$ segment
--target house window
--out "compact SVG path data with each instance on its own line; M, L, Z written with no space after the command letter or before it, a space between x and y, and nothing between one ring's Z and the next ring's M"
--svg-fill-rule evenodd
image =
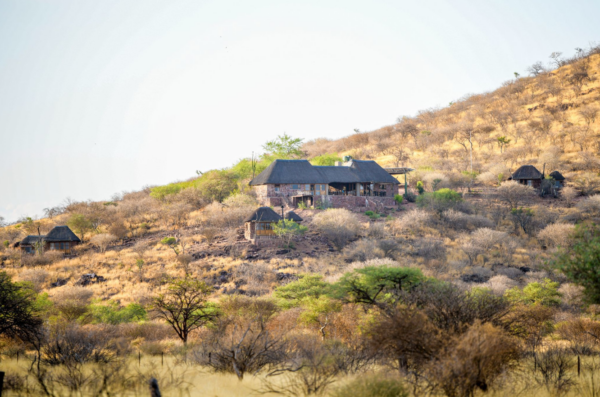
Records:
M55 250L56 248L55 247L55 243L50 243L50 248L51 250Z
M64 243L64 249L67 250L70 248L70 243L66 242L68 243Z
M299 185L297 184L293 184L292 187L292 189L297 190L299 189Z
M305 190L307 190L307 191L311 190L311 185L307 184L305 186Z
M532 186L532 180L527 180L527 184L528 186Z
M386 190L386 186L384 184L380 184L379 187L380 190Z
M277 192L281 191L280 190L280 186L279 184L275 184L274 186L274 190Z

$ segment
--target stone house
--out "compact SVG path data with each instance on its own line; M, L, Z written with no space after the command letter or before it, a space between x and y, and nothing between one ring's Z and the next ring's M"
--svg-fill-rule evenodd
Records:
M303 203L307 206L345 208L388 206L396 206L394 196L398 193L399 181L374 161L365 161L353 159L343 164L338 163L334 166L312 166L308 160L276 160L250 182L254 189L261 205L268 206L285 206L294 208Z
M553 179L552 186L548 186L548 183L542 183L545 179L545 169L542 173L535 167L531 165L523 165L516 170L508 180L513 180L526 185L531 186L536 189L548 188L555 189L559 189L565 186L566 181L563 175L558 171L553 171L548 176Z

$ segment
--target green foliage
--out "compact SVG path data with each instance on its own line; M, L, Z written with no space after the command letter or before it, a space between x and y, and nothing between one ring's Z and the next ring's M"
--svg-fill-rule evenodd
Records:
M86 233L93 228L92 222L82 214L73 213L70 217L67 222L67 224L74 232L78 233L81 240L83 241Z
M441 213L448 209L452 208L463 201L462 196L457 192L448 188L444 188L434 192L430 192L420 195L417 199L417 204L419 207L432 209L437 212Z
M409 191L404 195L404 197L402 198L406 199L407 202L411 202L412 203L416 202L417 198L417 197L413 192Z
M170 248L174 251L176 255L179 255L179 246L177 239L174 237L166 237L161 240L161 244L162 244L169 247Z
M242 159L230 169L237 179L241 180L248 179L252 178L252 164L251 159ZM263 155L261 158L261 160L256 162L255 171L254 175L256 176L266 169L275 159L275 156Z
M298 280L291 282L284 286L279 287L274 291L274 295L280 307L287 309L300 306L303 299L308 298L318 299L322 296L331 294L333 290L333 286L329 283L323 280L323 276L316 274L300 274Z
M340 280L335 284L337 296L345 296L350 301L355 303L376 304L383 302L390 303L396 302L400 299L399 295L402 290L408 290L426 280L419 268L391 267L385 266L373 266L357 269L353 272L344 274Z
M395 202L399 205L403 203L404 198L403 195L397 194L395 194L394 197Z
M321 326L328 322L327 318L329 314L341 311L342 307L341 302L326 295L322 295L318 297L308 296L300 300L300 305L303 310L299 318L302 323L309 325L314 324Z
M279 135L276 139L267 142L263 147L264 150L280 159L288 159L292 158L299 157L303 154L301 147L303 143L303 140L299 138L294 138L284 133L283 135Z
M38 330L43 325L38 310L42 307L36 305L37 295L28 283L13 283L10 276L3 270L0 274L0 337L17 338L26 341L32 341L36 335Z
M407 397L410 395L401 381L393 378L383 378L359 376L354 380L337 389L331 393L331 397Z
M90 305L89 312L92 318L92 323L118 324L125 323L145 321L147 320L147 313L143 306L137 303L132 303L122 308L114 301L111 301L106 304L95 303Z
M34 310L38 313L48 313L52 308L54 304L50 299L48 293L44 292L45 293L38 294L36 297L34 304Z
M171 183L167 185L154 187L151 189L150 196L154 198L162 201L168 196L176 194L186 187L190 187L193 183L189 181L186 182ZM190 186L184 186L188 184Z
M237 187L237 180L234 174L228 170L214 170L206 173L200 178L197 180L196 187L202 192L202 196L209 201L215 201L220 202L227 198L230 194L234 192Z
M506 291L505 295L508 300L513 303L517 303L529 305L536 304L540 304L546 306L558 306L561 301L561 294L558 292L559 282L553 282L549 279L545 279L542 283L536 282L530 283L521 290L517 286Z
M591 303L600 304L600 227L594 224L588 225L577 225L573 238L574 243L569 249L561 251L554 262L554 266L567 276L570 281L584 288L584 294L587 300Z
M187 277L180 279L171 279L167 280L168 286L167 291L155 297L153 301L153 309L157 316L169 324L173 328L184 344L186 344L190 332L214 321L218 315L218 309L214 304L207 302L208 295L212 292L212 288L202 281Z
M374 215L374 212L369 210L370 211L366 211L365 214L366 216L370 216L369 217Z
M299 224L292 220L283 219L272 225L275 234L282 239L286 247L291 248L292 239L297 236L303 235L308 229L307 227Z
M5 240L3 243L4 247L7 248L9 247L10 243L8 240Z
M422 181L418 181L416 185L417 190L419 194L419 195L423 195L425 192L424 186Z
M310 160L311 164L317 166L334 166L336 161L342 161L342 160L341 156L340 158L337 153L333 153L335 154L325 154L318 156L315 157Z

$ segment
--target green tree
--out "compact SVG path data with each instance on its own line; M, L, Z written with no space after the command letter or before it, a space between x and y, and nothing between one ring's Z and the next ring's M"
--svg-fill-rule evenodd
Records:
M138 322L147 320L147 313L143 306L137 303L131 303L121 309L115 301L111 301L106 304L92 304L89 311L92 318L92 323L118 324L123 323Z
M423 195L425 192L424 186L422 181L417 181L416 187L419 194L419 195Z
M600 227L594 224L588 225L583 224L576 227L573 239L574 242L569 249L563 249L558 255L553 264L557 268L572 282L583 287L586 299L591 303L600 304Z
M93 229L92 222L88 218L81 214L75 213L68 218L67 225L77 233L79 234L82 241L83 241L86 233Z
M383 266L370 266L361 269L357 269L353 272L344 274L340 280L336 284L338 296L342 296L350 302L372 305L385 309L396 304L400 300L402 291L409 290L424 281L425 278L420 270L416 268L393 267Z
M283 242L286 248L292 248L292 239L297 236L303 235L308 229L307 227L299 224L292 220L283 219L274 224L273 227L274 232Z
M197 181L197 188L202 192L202 196L209 201L214 201L221 202L231 194L237 187L237 181L234 174L227 170L214 170L206 173Z
M501 154L503 151L505 146L508 146L510 143L512 141L505 136L502 136L497 138L497 141L501 151Z
M161 244L162 244L172 249L176 255L180 255L180 249L178 240L174 237L166 237L161 240Z
M318 299L322 296L331 294L333 285L323 280L323 276L316 274L299 274L297 280L277 288L274 292L274 296L278 301L279 306L287 309L300 306L303 299L308 298Z
M326 295L322 295L317 298L313 297L306 297L301 300L301 306L303 310L299 318L301 322L307 325L317 325L323 339L326 337L326 328L330 322L330 316L334 313L341 311L342 307L341 302Z
M529 305L534 304L540 304L546 306L558 306L561 301L561 294L558 292L559 282L553 282L549 279L544 279L543 283L535 282L530 283L521 290L517 286L506 291L505 295L508 300L513 303L517 303Z
M36 304L37 298L35 291L28 285L24 283L13 283L9 275L5 272L0 272L0 336L4 336L10 338L18 338L25 341L35 341L39 334L39 330L42 325L42 320L39 315L38 308Z
M340 158L337 153L329 154L326 154L328 153L322 155L314 157L310 160L311 164L317 166L334 166L336 161L342 161L342 160L341 156Z
M303 140L299 138L294 138L284 133L283 135L279 135L276 139L267 142L263 147L264 150L278 158L285 159L296 158L302 156L303 152L301 151L301 147L303 143Z
M212 288L202 281L195 280L189 277L181 279L172 279L168 281L167 292L159 295L154 298L152 308L158 317L163 319L173 328L184 344L187 344L188 339L190 332L214 321L218 315L217 308L213 305L206 301L208 296L212 291Z

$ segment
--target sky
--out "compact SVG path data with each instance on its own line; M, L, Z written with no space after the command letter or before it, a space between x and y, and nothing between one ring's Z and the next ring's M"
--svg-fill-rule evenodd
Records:
M600 40L600 1L508 0L339 1L317 0L290 1L76 0L0 0L0 216L12 222L24 216L42 216L44 208L58 205L67 198L75 200L108 200L114 193L191 178L196 172L227 167L261 149L264 143L283 133L309 140L320 137L337 138L351 134L355 128L366 132L393 123L401 115L414 115L418 110L445 105L467 94L493 90L517 72L525 76L527 67L537 61L547 62L553 50L571 56L575 49Z

